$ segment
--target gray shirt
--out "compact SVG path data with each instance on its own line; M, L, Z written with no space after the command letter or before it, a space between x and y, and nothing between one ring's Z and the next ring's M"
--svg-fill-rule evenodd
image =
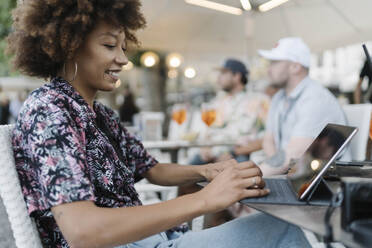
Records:
M347 123L346 118L340 105L337 100L328 89L308 77L306 77L298 84L288 97L284 89L280 90L273 98L269 112L267 123L267 130L273 134L277 151L281 150L285 150L291 138L296 137L315 138L325 126L327 123L341 124L345 125Z

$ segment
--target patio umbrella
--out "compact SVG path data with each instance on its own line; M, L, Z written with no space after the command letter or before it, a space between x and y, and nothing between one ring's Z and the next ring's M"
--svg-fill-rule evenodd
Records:
M168 51L176 51L194 58L214 60L222 55L240 56L244 54L255 55L258 48L270 48L274 46L278 39L288 36L301 36L314 52L372 39L372 1L368 0L291 0L278 7L266 12L260 12L256 10L247 11L240 15L233 15L193 5L188 4L183 0L158 0L154 1L146 0L143 3L143 9L148 22L148 27L139 34L143 47ZM240 0L212 0L220 3L241 8ZM251 0L251 5L255 7L267 0Z

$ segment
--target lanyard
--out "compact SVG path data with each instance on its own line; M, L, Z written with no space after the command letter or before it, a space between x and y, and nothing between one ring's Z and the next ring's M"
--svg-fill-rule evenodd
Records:
M283 124L286 120L290 110L291 110L294 104L290 104L289 99L285 99L285 101L282 106L280 113L279 111L278 122L278 143L277 148L280 149L282 140L283 130L282 132Z
M277 148L280 149L282 140L283 138L283 123L286 122L288 116L291 111L298 101L298 100L302 94L306 89L308 84L303 85L305 84L304 83L303 81L301 84L297 86L295 90L301 90L294 96L296 97L285 96L285 102L283 103L281 111L279 112L278 121L278 143ZM300 89L298 88L300 85Z
M283 136L283 125L286 121L289 114L295 105L299 96L301 96L300 95L294 99L286 98L284 103L283 103L281 111L279 112L278 123L278 143L277 148L280 149Z

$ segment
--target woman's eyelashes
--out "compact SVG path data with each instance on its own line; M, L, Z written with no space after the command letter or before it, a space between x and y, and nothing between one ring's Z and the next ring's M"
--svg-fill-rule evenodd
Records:
M110 50L113 50L116 46L117 45L104 44L104 46ZM125 47L123 47L121 48L123 52L126 52L127 50L127 48Z
M105 47L111 50L113 50L116 46L115 45L105 44L104 45Z

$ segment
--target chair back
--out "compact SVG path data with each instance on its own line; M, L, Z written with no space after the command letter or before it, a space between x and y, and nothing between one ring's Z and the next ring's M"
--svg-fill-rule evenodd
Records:
M350 104L348 105L344 105L343 108L344 112L345 112L348 123L348 125L358 127L359 130L355 137L351 141L350 146L353 160L366 160L367 142L368 144L370 126L372 109L372 104Z
M0 128L0 183L0 196L4 205L15 241L17 248L42 248L38 232L34 222L28 213L24 199L15 165L11 140L12 132L14 125L1 125Z
M134 126L139 127L140 137L141 135L142 140L151 141L163 140L162 139L163 134L162 130L162 127L164 119L164 113L160 112L140 112L134 119Z

